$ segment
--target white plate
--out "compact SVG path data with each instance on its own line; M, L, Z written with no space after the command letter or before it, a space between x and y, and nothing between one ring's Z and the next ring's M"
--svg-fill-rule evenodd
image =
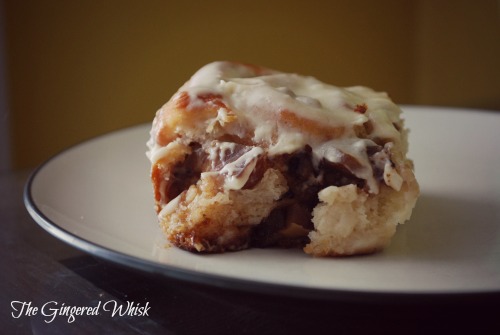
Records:
M25 191L25 204L33 218L47 231L73 246L106 259L139 269L191 281L235 289L328 298L380 298L389 295L423 296L500 293L500 113L436 108L404 107L406 123L410 129L410 157L414 160L422 194L410 221L399 227L391 245L383 252L374 255L346 258L312 258L297 250L256 249L215 255L198 255L167 246L158 227L153 208L153 198L149 175L149 163L145 155L145 144L149 135L149 125L142 125L112 133L83 143L61 153L42 165L30 178Z

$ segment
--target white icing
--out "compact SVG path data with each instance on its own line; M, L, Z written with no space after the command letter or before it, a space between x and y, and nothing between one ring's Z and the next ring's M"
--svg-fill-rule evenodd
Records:
M307 142L307 140L303 133L296 132L281 132L275 145L270 146L268 150L268 155L273 156L281 154L292 153L297 150L303 148Z
M171 142L166 146L162 147L155 143L150 146L150 149L147 155L151 161L156 162L160 160L163 157L168 154L168 153L171 149L172 145L173 146L177 144L175 142Z
M401 187L402 187L403 179L397 171L393 167L390 161L386 161L384 168L384 170L383 177L386 184L387 185L391 187L396 191L400 191Z
M347 138L346 139L334 140L324 143L313 149L313 152L316 160L324 158L333 163L342 163L342 159L345 153L355 158L357 162L362 166L354 168L346 166L356 177L366 180L371 193L378 193L379 188L378 184L373 175L373 169L366 151L367 146L373 146L377 145L372 141L367 139Z
M195 112L206 103L200 96L207 94L216 95L228 108L218 107L216 116L193 128L203 128L206 134L211 134L217 125L224 126L236 119L235 124L229 124L234 135L243 136L244 129L252 129L255 146L236 160L225 165L218 173L225 176L225 187L229 189L238 189L244 186L256 164L258 156L264 153L269 156L291 153L308 145L312 147L316 161L325 158L333 162L341 162L343 152L356 159L362 165L351 171L354 175L367 181L368 188L371 193L378 193L378 184L373 175L373 170L365 148L376 144L371 140L378 138L399 144L400 134L393 124L399 124L400 109L388 97L386 93L376 92L368 87L357 86L342 88L323 83L312 77L291 74L229 62L215 62L205 66L195 73L192 77L178 92L188 92L189 97L188 112ZM389 158L385 154L376 165L384 168L384 181L396 189L400 188L401 178L389 163ZM281 120L283 111L295 115L300 122L319 127L316 133L314 129L300 130L300 126L287 124ZM167 154L168 150L153 143L154 133L148 145L150 149L148 157L154 162ZM372 130L367 139L360 139L356 135L353 127L361 127L366 121L371 121ZM322 135L330 129L342 129L340 133L325 141ZM234 146L210 151L208 156L223 154L228 150L234 150ZM158 113L155 121L157 125L162 125L162 114ZM366 106L366 110L358 111L358 106ZM162 126L157 126L156 131L160 132ZM228 119L228 112L234 117Z
M224 188L230 190L237 190L242 188L246 184L257 163L257 158L265 152L261 147L253 147L244 153L239 157L237 159L226 164L219 171L202 172L202 178L206 178L209 176L218 176L216 175L224 176ZM219 142L220 146L219 148L225 147L230 148L230 144L225 142ZM215 155L215 150L210 151L210 156ZM223 149L219 151L219 155L223 155L224 150Z
M235 190L240 189L245 185L249 178L256 165L258 157L264 152L262 148L258 147L253 147L252 149L241 156L236 160L232 162L225 165L218 173L225 176L225 182L224 187L227 189L231 189Z

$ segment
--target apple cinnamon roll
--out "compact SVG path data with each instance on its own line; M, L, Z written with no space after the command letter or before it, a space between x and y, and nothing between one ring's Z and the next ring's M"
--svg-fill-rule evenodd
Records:
M152 164L151 177L159 222L168 240L176 246L190 251L211 253L240 250L252 247L301 247L306 253L316 256L339 256L370 253L383 249L390 241L398 225L409 219L419 194L419 187L414 175L412 161L407 158L408 140L400 109L387 95L362 86L342 88L323 83L313 77L281 72L258 66L231 62L214 62L199 69L156 114L152 125L148 156Z

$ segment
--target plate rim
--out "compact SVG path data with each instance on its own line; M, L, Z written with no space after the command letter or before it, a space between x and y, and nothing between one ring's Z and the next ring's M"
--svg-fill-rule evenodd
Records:
M82 141L66 148L53 155L38 166L31 172L25 184L23 192L23 201L26 209L33 220L42 228L52 236L85 253L116 264L152 275L157 275L184 282L240 292L274 295L284 297L313 299L317 300L392 304L393 303L423 303L431 301L452 302L461 301L466 302L496 300L500 299L500 288L496 290L487 289L483 290L453 290L444 292L431 290L414 292L394 290L395 291L383 290L379 291L339 289L332 289L266 282L233 277L217 274L199 272L145 259L118 251L78 236L63 228L47 217L37 205L32 194L32 187L35 180L42 170L46 168L52 161L82 145L122 132L131 131L136 128L146 127L149 123L146 122L114 130ZM403 110L403 118L405 108L416 109L438 109L444 112L453 111L459 111L490 114L494 111L450 107L433 106L399 105Z

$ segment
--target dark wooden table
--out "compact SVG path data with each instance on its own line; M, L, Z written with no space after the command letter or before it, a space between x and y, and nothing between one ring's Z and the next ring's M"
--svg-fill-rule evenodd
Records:
M115 265L83 253L61 242L44 231L29 217L22 200L23 187L30 171L0 174L0 334L294 334L437 334L474 334L497 333L500 322L500 301L498 295L467 296L415 299L404 297L379 302L351 301L343 299L313 299L238 291L178 281L168 278L151 275ZM146 315L114 315L102 311L102 304L115 300L117 305L131 303L135 306L148 307ZM100 307L100 315L77 315L74 320L64 315L51 315L55 311L65 311L64 307ZM45 315L41 315L45 304Z

